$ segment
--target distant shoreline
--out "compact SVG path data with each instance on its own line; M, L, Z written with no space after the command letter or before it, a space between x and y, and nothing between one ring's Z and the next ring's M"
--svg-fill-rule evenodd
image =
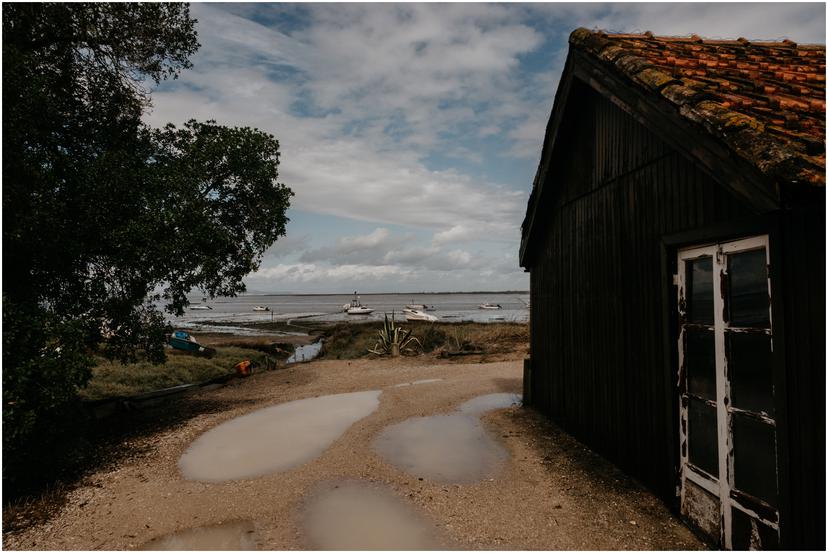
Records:
M428 291L412 292L357 292L361 296L377 296L381 295L388 296L410 296L433 295L477 295L481 294L502 295L508 294L515 295L519 294L524 295L528 295L531 293L528 290L524 291L480 291L458 292L432 292ZM354 292L320 293L293 293L289 292L261 293L258 292L241 294L235 297L285 296L335 296L352 295ZM202 296L202 294L190 294L190 296Z

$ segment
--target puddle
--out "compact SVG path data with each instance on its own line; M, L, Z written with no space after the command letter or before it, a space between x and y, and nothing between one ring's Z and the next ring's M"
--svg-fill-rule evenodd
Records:
M360 482L348 481L328 488L311 498L306 505L303 521L310 549L339 550L418 550L441 549L435 527L415 511L411 506L388 490Z
M496 472L500 464L509 457L505 448L492 438L476 417L465 414L453 414L413 418L388 427L381 432L373 442L374 449L391 463L398 466L410 474L436 481L456 483L470 483L490 476Z
M522 401L522 395L513 393L495 393L477 397L465 402L458 407L458 411L472 415L478 415L488 411L498 409L510 407L514 405L520 405Z
M409 386L421 384L431 383L436 382L444 380L440 378L436 378L434 379L426 379L409 382L402 383L392 386L392 387L396 388Z
M195 440L179 460L179 468L185 479L213 482L250 478L294 468L318 456L347 430L355 422L369 415L378 407L380 391L363 391L294 401L273 406L230 420L208 431Z
M189 529L153 539L141 546L140 550L178 550L190 551L231 550L255 550L258 545L252 521L232 521L220 524Z
M293 354L287 358L286 363L288 364L313 360L320 353L322 346L322 341L320 340L311 344L296 346Z

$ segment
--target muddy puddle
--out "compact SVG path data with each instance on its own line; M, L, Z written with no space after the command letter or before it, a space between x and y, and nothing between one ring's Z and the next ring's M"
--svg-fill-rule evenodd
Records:
M213 482L250 478L294 468L320 455L354 423L372 413L378 407L380 391L365 391L305 399L272 406L228 421L208 431L195 440L179 460L179 468L185 479Z
M322 347L322 341L320 340L311 344L296 346L293 354L287 358L286 363L288 364L309 361L318 356Z
M347 481L328 485L312 496L305 505L303 523L308 548L323 550L421 550L443 549L438 536L438 529L411 506L388 489L356 481Z
M444 380L441 378L435 378L433 379L427 379L419 380L397 384L391 387L397 388L410 386L431 383L438 382Z
M461 405L454 414L412 418L386 428L375 439L372 445L377 452L391 463L412 475L446 483L471 483L493 476L508 458L508 452L483 426L479 419L480 415L487 411L510 406L520 402L520 396L515 394L491 394L475 398Z
M413 475L441 482L468 483L480 480L493 474L501 463L509 457L507 451L487 433L478 419L470 415L454 414L436 416L412 418L387 428L375 439L373 446L376 451L390 462Z
M176 550L181 551L242 550L254 550L258 548L258 543L253 523L249 521L231 521L220 524L188 529L154 539L141 546L139 550Z
M458 407L458 411L466 414L475 415L479 415L492 410L511 407L512 406L521 404L522 398L520 394L508 393L495 393L477 397L465 402Z

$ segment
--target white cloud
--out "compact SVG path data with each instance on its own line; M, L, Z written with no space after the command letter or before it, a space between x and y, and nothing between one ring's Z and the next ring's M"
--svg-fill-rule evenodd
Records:
M789 38L802 42L825 41L824 5L818 4L370 4L241 5L193 4L202 50L193 58L194 68L154 94L155 110L146 118L151 124L180 123L190 118L215 119L222 124L258 127L277 136L281 146L280 180L295 190L292 205L302 211L374 223L379 227L364 236L315 238L320 247L309 249L309 239L281 238L265 258L282 264L264 268L249 278L265 283L282 281L323 287L323 283L364 279L390 286L398 279L429 290L428 282L463 288L525 287L526 277L517 266L516 251L531 178L522 183L501 174L499 182L481 175L493 160L479 142L497 143L497 158L532 167L538 161L545 128L568 47L566 38L575 27L720 37ZM256 23L254 15L286 10L304 19L293 28ZM431 243L389 231L389 225L425 229ZM448 160L434 171L433 157ZM292 254L299 262L283 263Z
M327 267L318 266L314 264L296 263L298 264L285 264L262 269L256 273L255 277L247 280L259 284L263 282L272 281L282 283L298 283L302 284L313 283L348 282L348 281L371 282L388 279L390 277L397 279L405 279L412 274L412 270L405 270L395 266L383 266L350 264Z

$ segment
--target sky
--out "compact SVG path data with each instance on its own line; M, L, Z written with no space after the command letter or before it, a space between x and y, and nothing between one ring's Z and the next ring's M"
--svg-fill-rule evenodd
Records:
M275 135L280 143L280 181L294 190L287 233L265 253L260 268L245 279L249 293L313 293L528 290L528 275L518 265L520 227L540 156L543 136L567 52L569 32L579 27L617 32L650 32L672 36L697 34L708 38L789 39L802 43L825 43L825 4L700 4L632 3L462 4L195 4L190 5L202 47L191 59L193 66L176 80L163 82L153 91L153 107L145 117L151 126L211 119L221 124L255 127Z

